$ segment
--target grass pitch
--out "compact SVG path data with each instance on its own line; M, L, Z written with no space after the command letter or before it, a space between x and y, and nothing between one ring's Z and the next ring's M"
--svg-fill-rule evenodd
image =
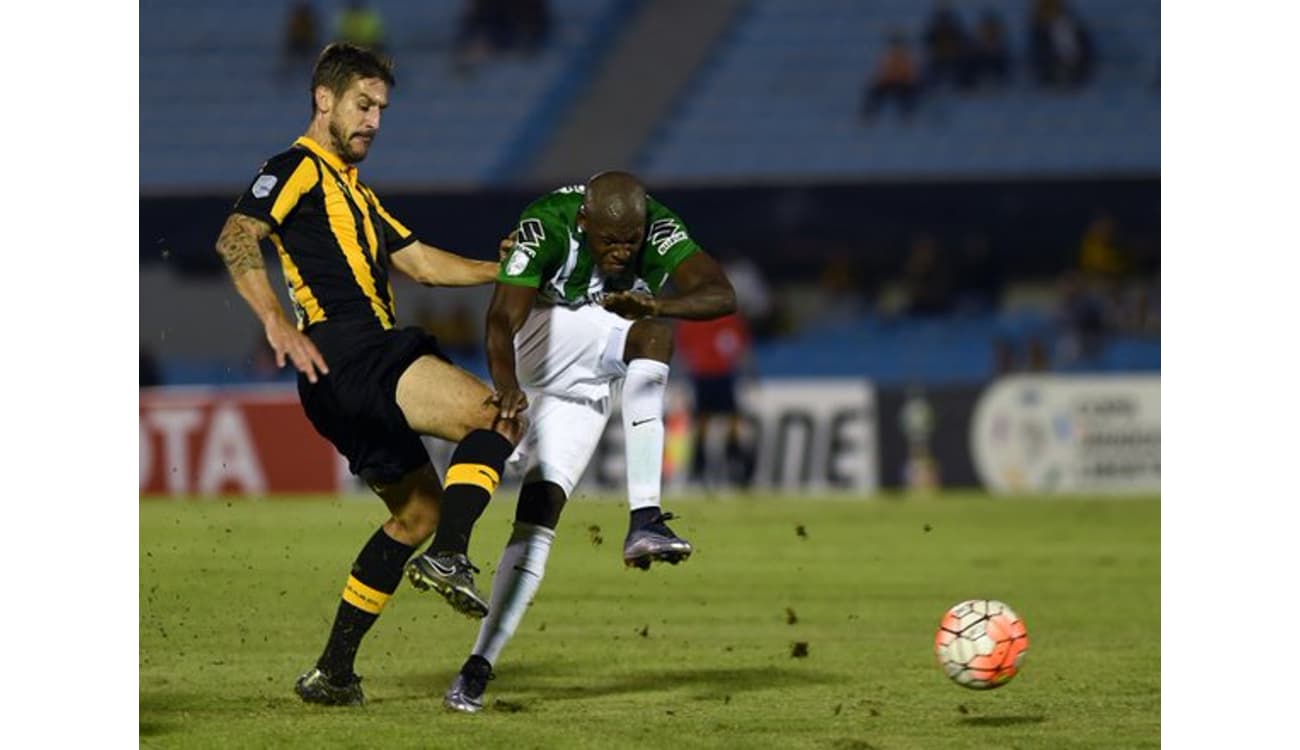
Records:
M325 641L351 561L385 514L377 499L140 502L140 731L142 747L177 748L871 748L1126 748L1159 747L1160 672L1159 629L1159 500L990 499L978 494L948 494L936 499L822 499L784 496L667 502L682 518L672 526L697 545L696 557L679 567L657 566L648 573L623 568L620 553L627 517L622 501L577 497L566 510L541 591L498 665L485 712L470 717L444 711L439 699L474 642L476 623L456 614L439 598L402 586L362 646L358 662L369 704L357 710L302 705L291 690L294 678L314 662ZM1021 674L1001 690L970 692L948 681L935 662L931 641L942 613L959 600L979 597L1004 599L1026 620L1031 645ZM513 498L503 492L478 526L471 551L486 591L513 514Z

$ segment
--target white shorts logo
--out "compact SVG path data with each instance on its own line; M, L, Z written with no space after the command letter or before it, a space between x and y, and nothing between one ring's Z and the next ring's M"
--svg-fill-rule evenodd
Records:
M270 194L277 182L277 177L273 175L261 175L254 183L251 189L252 195L256 198L265 198Z
M508 275L514 276L523 272L527 266L529 259L528 254L521 249L517 248L512 252L506 267L506 271Z

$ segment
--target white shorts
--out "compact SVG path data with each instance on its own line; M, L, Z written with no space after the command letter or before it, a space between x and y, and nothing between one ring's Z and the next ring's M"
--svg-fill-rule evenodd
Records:
M626 374L627 366L622 359L627 334L633 322L598 307L590 305L577 308L539 305L533 309L515 337L516 369L520 383L525 390L542 392L577 400L600 401L610 397L610 383Z
M539 306L532 311L515 338L516 368L521 386L529 397L528 417L531 428L509 463L516 467L524 465L525 482L548 481L559 485L568 496L581 478L610 417L627 367L622 357L628 331L634 322L594 306L579 307Z

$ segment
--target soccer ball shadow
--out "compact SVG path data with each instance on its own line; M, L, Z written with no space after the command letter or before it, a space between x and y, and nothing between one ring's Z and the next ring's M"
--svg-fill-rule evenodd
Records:
M1045 721L1046 717L1042 715L1008 715L1006 716L990 716L966 717L959 719L957 723L964 726L991 727L1004 727L1020 725L1038 724Z

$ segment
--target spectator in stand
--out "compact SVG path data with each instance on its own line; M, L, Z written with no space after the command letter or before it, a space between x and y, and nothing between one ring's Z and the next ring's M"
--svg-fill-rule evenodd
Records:
M951 312L954 305L954 285L951 269L942 255L937 241L931 234L921 234L914 238L904 270L904 281L908 296L907 313L914 316L942 315Z
M518 39L518 45L521 52L528 56L534 56L544 48L549 39L551 27L551 14L547 0L514 0L513 4L514 8L513 19Z
M997 13L988 9L983 14L976 30L969 57L972 82L978 87L1001 88L1008 80L1010 65L1004 25Z
M1069 272L1062 278L1059 308L1057 312L1058 336L1056 346L1056 362L1065 369L1095 360L1103 351L1109 327L1107 309L1104 298L1091 287L1084 275L1078 272Z
M1062 277L1059 309L1057 315L1059 332L1056 349L1056 363L1066 368L1091 362L1102 353L1110 336L1120 333L1141 332L1144 328L1150 289L1134 276L1136 270L1133 256L1114 217L1107 210L1099 209L1085 229L1079 243L1076 267Z
M1036 79L1041 86L1064 89L1076 88L1085 83L1092 71L1093 53L1091 34L1078 16L1066 6L1064 0L1036 0L1030 26L1030 56Z
M1103 210L1097 212L1081 238L1078 259L1078 268L1088 277L1095 280L1117 280L1127 275L1132 267L1127 251L1121 245L1115 220L1112 215Z
M367 5L365 0L350 0L340 14L336 26L336 40L347 42L377 52L382 52L385 45L385 33L382 18L377 10Z
M709 321L679 320L675 342L677 353L684 361L692 379L695 398L694 413L698 426L692 458L691 481L707 488L747 486L753 470L753 454L743 446L742 423L736 393L739 377L749 365L751 340L746 320L738 313ZM715 428L719 424L725 431L721 465L717 462Z
M307 0L300 0L291 5L284 29L282 64L281 75L287 79L296 80L301 77L301 69L313 64L320 47L318 18L312 3Z
M462 72L469 72L507 45L509 21L505 6L501 0L468 0L462 13L454 45L455 65Z
M1153 269L1141 256L1139 243L1122 231L1112 215L1103 210L1097 212L1081 238L1078 259L1078 268L1090 292L1102 305L1110 331L1128 334L1147 334L1158 330L1158 269Z
M467 73L494 56L516 51L528 56L538 54L550 37L551 15L547 0L469 0L462 15L454 46L456 67L463 73Z
M917 106L920 90L920 83L917 64L902 33L894 32L888 39L887 48L878 62L864 96L862 110L863 119L871 122L887 99L895 100L904 116L909 118Z
M926 85L943 85L948 84L964 89L974 84L973 69L969 63L970 51L970 41L960 19L947 1L940 1L935 6L922 37L926 54Z

